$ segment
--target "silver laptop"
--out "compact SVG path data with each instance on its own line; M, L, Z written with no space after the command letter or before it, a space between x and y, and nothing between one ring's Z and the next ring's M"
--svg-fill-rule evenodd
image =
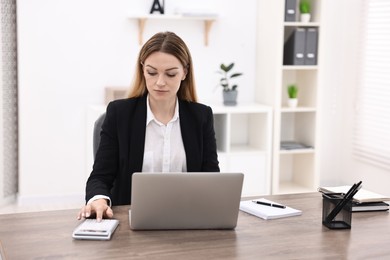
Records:
M134 230L200 229L235 229L237 222L244 174L240 173L187 173L134 173L132 177L132 197L131 208L129 214L130 227Z

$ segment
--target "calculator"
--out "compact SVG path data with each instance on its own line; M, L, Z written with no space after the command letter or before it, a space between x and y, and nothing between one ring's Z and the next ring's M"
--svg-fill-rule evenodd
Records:
M81 224L74 229L72 236L74 239L97 240L110 240L112 235L117 227L119 223L119 221L115 219L102 219L100 223L95 219L85 219Z

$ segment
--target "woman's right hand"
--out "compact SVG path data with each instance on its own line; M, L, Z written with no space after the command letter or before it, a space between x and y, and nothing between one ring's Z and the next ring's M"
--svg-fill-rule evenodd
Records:
M78 221L79 220L83 218L88 218L94 215L96 215L96 219L99 223L103 218L111 218L113 217L113 213L112 209L108 206L107 201L106 199L98 199L82 207L77 216Z

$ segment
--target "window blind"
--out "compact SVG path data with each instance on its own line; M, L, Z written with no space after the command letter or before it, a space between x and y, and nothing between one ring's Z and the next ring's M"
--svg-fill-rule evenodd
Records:
M362 44L360 76L358 93L356 102L357 108L355 116L355 122L353 138L353 149L355 157L378 166L390 169L390 0L366 0L362 18L364 17L362 40Z

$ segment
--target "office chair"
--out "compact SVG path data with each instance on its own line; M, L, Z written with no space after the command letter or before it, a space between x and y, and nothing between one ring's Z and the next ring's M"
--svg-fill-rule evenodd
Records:
M103 114L99 116L99 118L95 121L94 125L93 134L93 154L94 158L95 158L97 151L98 148L100 143L100 136L101 128L105 118L106 114L107 113L103 113Z

